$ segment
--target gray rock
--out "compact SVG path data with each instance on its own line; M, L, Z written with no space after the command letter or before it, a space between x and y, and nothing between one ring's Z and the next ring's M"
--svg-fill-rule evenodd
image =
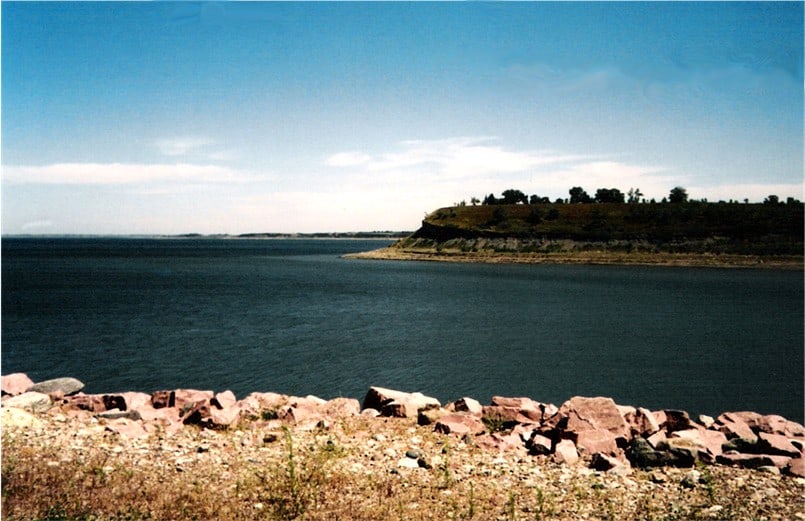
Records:
M64 377L44 381L35 384L27 389L28 392L36 392L46 394L50 394L56 392L60 392L67 396L77 393L84 388L84 384L80 381L71 377Z
M36 413L47 411L51 406L51 400L48 395L40 392L29 391L2 401L3 407L14 407Z
M106 411L98 413L95 416L99 418L110 419L117 419L124 418L136 421L142 420L142 416L138 411L134 410L130 410L124 411L117 409L118 410L113 409L113 410Z
M412 459L416 460L424 456L421 450L417 449L409 449L406 453L406 457Z

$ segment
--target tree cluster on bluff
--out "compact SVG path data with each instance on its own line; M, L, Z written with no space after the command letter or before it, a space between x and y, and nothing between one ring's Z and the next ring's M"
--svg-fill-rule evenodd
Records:
M569 198L557 198L553 203L560 204L625 203L635 204L640 203L656 203L655 199L647 201L639 188L630 188L625 194L616 188L598 188L595 192L594 196L590 196L582 187L576 186L569 189ZM552 203L549 198L535 194L528 195L520 190L512 188L503 191L500 198L491 193L480 200L475 197L471 197L471 204L474 206L480 203L484 205L544 204ZM669 195L661 200L661 203L669 203L676 204L688 202L689 198L687 191L684 187L676 186L670 190ZM768 195L762 203L775 205L782 203L777 195ZM797 204L801 201L791 197L787 197L786 204ZM465 206L466 202L462 201L458 206ZM738 201L729 200L730 203L738 203ZM743 203L748 203L748 199L744 199ZM700 202L708 202L705 198Z

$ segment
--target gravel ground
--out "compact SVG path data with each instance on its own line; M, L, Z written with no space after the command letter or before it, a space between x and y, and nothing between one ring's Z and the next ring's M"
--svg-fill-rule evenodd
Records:
M172 433L157 429L138 439L126 439L106 428L111 420L57 413L38 416L34 426L16 427L4 421L2 447L3 519L294 519L339 520L462 519L495 520L553 519L668 520L680 519L805 520L805 479L715 465L688 469L665 468L648 471L620 468L613 474L591 470L581 463L573 466L555 464L543 456L530 456L523 451L497 452L476 446L471 438L442 435L409 419L360 416L338 420L312 430L288 429L275 420L251 420L231 429L219 431L186 426Z

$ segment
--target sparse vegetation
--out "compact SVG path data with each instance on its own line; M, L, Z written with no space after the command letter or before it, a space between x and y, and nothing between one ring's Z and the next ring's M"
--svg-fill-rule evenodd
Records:
M11 521L283 520L357 520L532 519L567 521L579 519L725 519L748 521L752 519L793 519L800 511L805 482L793 478L719 466L698 469L702 475L691 489L679 485L691 469L634 470L627 476L594 471L585 467L553 464L547 457L484 450L461 438L448 438L410 420L356 417L339 421L322 430L283 430L271 421L252 419L233 430L217 431L186 428L173 434L155 432L143 439L125 440L105 430L103 424L44 418L43 428L19 430L2 429L2 518ZM401 468L397 463L413 441L433 467ZM374 435L384 442L367 444Z

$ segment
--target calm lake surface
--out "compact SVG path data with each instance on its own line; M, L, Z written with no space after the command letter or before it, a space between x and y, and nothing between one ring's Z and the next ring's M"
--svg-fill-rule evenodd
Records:
M35 380L71 375L87 383L86 392L147 391L185 387L234 391L240 398L253 391L361 399L370 385L427 393L445 402L467 395L487 403L492 395L527 396L558 405L573 395L613 397L618 403L657 408L676 408L713 415L730 410L753 410L803 421L803 273L798 271L547 265L495 265L343 260L339 255L386 246L386 242L357 240L90 239L2 239L2 374L24 371Z

